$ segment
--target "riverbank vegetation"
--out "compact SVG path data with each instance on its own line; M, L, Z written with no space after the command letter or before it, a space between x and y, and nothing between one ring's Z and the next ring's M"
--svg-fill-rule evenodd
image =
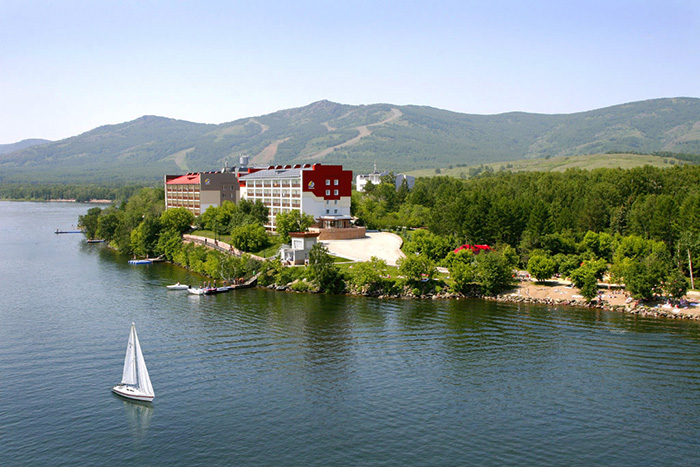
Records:
M236 258L195 245L183 245L179 237L193 225L212 232L215 239L225 239L240 250L251 252L277 249L282 237L266 233L267 208L259 203L227 203L209 209L197 219L185 209L163 210L163 191L145 187L123 203L105 208L92 208L79 220L89 236L103 238L122 253L144 256L159 256L214 278L228 279L259 271L261 285L336 293L343 291L387 296L456 293L473 296L494 295L513 285L515 269L525 270L540 281L556 275L570 279L587 299L595 298L600 279L624 284L634 298L649 299L659 295L678 298L686 292L689 280L697 275L697 257L700 253L700 167L687 165L664 169L649 166L630 169L567 170L561 173L487 173L466 181L445 177L419 178L411 190L405 184L396 191L391 175L376 186L369 184L365 193L353 192L352 211L358 222L372 229L390 229L403 236L405 257L394 269L375 257L369 263L338 265L321 244L314 248L307 268L283 268L279 261L254 262L248 258ZM308 219L303 216L282 218L283 233L308 227ZM490 245L494 250L476 254L468 249L453 251L464 243Z

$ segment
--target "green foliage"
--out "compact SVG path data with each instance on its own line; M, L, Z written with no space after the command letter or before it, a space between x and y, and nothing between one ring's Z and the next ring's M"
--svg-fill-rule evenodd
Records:
M179 233L169 229L162 232L161 233L158 239L156 247L156 254L160 256L162 255L167 261L174 261L177 254L182 249L182 241Z
M269 244L268 235L264 227L259 224L247 224L234 228L231 233L231 244L237 249L248 252L256 252L265 248Z
M435 262L442 260L449 253L452 248L448 240L441 236L432 233L426 230L417 230L412 233L409 241L405 243L403 248L406 253L410 254L423 255Z
M431 281L437 273L434 262L426 256L422 255L409 254L404 258L399 259L397 263L399 269L399 273L404 277L409 285L418 286L423 282Z
M345 286L342 275L329 254L326 246L321 243L315 243L309 252L309 262L308 271L310 279L314 281L321 292L334 293L340 293L344 290Z
M137 255L143 257L149 257L155 255L158 249L158 243L161 227L161 225L158 217L152 216L148 216L135 228L131 232L130 236L131 244L131 250Z
M370 293L386 289L385 286L387 271L387 265L385 261L373 256L368 262L357 263L353 267L353 271L350 280L361 293Z
M477 271L476 264L472 261L454 261L450 269L449 269L451 278L454 282L454 290L457 292L466 294L470 292L473 288L477 279Z
M276 230L285 243L290 242L289 232L305 232L309 227L315 223L314 217L298 210L292 210L290 211L277 214L276 218Z
M527 267L528 272L539 281L543 281L552 277L556 269L556 263L553 259L543 255L537 255L530 257Z
M167 230L173 231L179 234L182 234L188 231L194 223L195 217L192 212L184 208L171 208L162 213L160 220L162 226Z
M579 289L583 297L590 301L597 296L597 284L598 280L596 277L596 268L584 265L570 272L573 285Z
M78 223L79 227L85 230L86 236L90 239L96 238L96 235L98 228L100 214L102 213L102 209L98 207L94 207L89 209L85 215L79 216Z
M511 286L513 282L513 266L506 255L495 251L488 253L483 253L475 256L476 272L476 280L479 285L480 289L484 295L495 295L501 291Z

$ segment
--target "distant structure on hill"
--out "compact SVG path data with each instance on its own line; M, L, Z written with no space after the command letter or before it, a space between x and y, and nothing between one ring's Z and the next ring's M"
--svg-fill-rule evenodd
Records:
M375 164L373 173L367 174L358 174L356 177L356 189L363 192L367 183L370 182L374 185L377 185L381 183L383 177L392 174L388 171L378 172ZM395 174L395 183L397 191L405 180L409 189L413 188L415 181L415 177L410 176L403 174Z

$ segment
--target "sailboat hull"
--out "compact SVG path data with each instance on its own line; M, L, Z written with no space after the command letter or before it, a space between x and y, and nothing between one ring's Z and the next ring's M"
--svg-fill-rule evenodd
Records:
M135 400L150 402L154 399L154 395L145 394L134 387L128 385L120 384L112 388L112 392L113 392L123 397Z

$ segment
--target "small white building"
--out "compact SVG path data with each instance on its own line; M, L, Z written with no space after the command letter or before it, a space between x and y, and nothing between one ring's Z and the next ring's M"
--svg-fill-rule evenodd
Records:
M316 244L320 233L318 232L288 232L291 239L291 248L280 248L280 258L283 263L290 265L297 265L304 264L308 261L311 248Z
M374 185L380 185L382 177L389 175L391 173L386 171L380 173L377 171L375 166L374 172L367 174L358 174L356 177L356 191L363 191L367 183L370 182ZM405 179L409 189L412 189L415 183L415 177L410 176L403 174L395 174L395 183L397 191Z

